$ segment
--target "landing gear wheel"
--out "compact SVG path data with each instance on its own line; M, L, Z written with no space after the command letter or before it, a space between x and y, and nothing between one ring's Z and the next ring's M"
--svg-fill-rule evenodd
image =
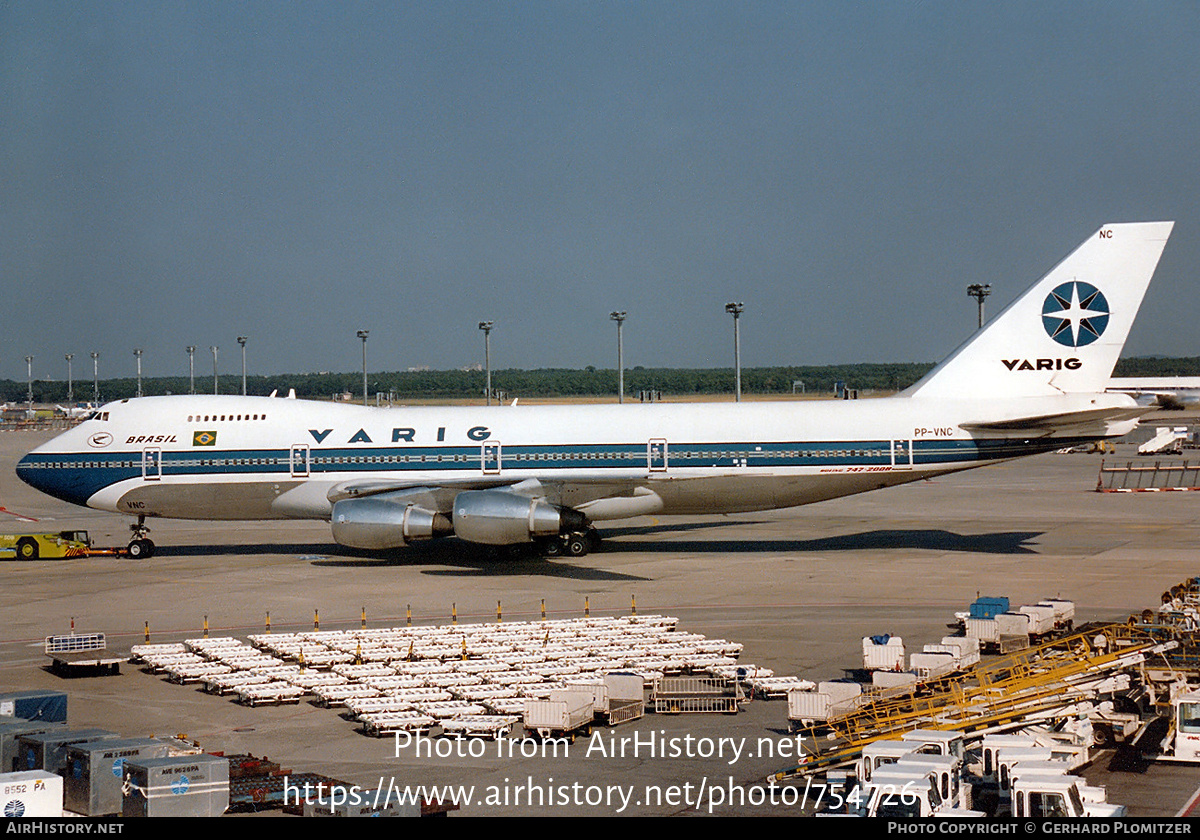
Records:
M16 545L16 550L18 559L24 561L33 560L37 560L39 556L39 548L37 542L31 538L24 538L19 540Z
M153 556L155 549L154 543L146 536L150 531L145 525L146 516L139 513L136 524L130 526L132 533L132 538L126 548L127 556L133 559L148 559Z
M127 555L132 559L148 559L153 556L155 547L153 542L148 539L134 539L127 545Z
M572 534L565 540L565 551L568 556L575 557L581 557L586 555L589 549L588 540L586 535Z
M543 557L557 557L562 556L565 550L563 542L558 538L552 538L544 541L540 546L540 552Z

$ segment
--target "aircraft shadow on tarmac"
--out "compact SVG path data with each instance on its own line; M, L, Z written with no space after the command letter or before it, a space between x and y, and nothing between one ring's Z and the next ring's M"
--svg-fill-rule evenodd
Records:
M326 567L376 569L424 565L452 567L422 570L423 574L438 576L538 576L591 581L640 581L649 579L641 576L609 572L588 564L588 558L582 558L583 566L563 557L548 559L533 554L531 548L510 554L488 546L473 545L454 538L387 551L358 550L333 543L201 545L159 545L156 558L246 555L297 555L299 561Z
M603 554L656 553L811 553L841 551L927 549L934 551L1005 555L1036 554L1036 548L1027 544L1042 536L1042 532L1000 532L977 534L960 534L938 529L900 529L878 530L804 540L778 539L700 539L685 541L654 539L658 534L727 526L728 522L640 526L606 530L600 551L574 562L569 557L541 558L525 546L511 551L451 539L384 552L362 551L331 543L294 545L281 544L204 546L163 546L159 552L164 556L183 556L269 554L297 554L301 560L320 566L375 569L419 565L435 565L449 568L426 569L421 573L436 576L538 576L580 580L607 581L649 580L642 576L606 571L600 567Z
M1042 536L1042 532L1000 532L977 534L960 534L938 529L899 529L877 530L805 540L769 539L662 541L649 538L655 533L665 530L689 530L670 526L666 528L631 528L610 532L608 536L648 536L645 540L628 538L606 541L604 550L610 552L668 552L705 553L818 552L897 549L920 549L987 554L1037 554L1036 548L1027 544Z

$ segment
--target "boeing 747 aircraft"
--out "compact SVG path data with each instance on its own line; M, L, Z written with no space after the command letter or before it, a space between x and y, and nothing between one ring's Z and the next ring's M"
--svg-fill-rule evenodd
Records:
M138 517L130 554L148 557L155 549L143 530L147 517L225 520L301 518L330 521L336 542L354 548L387 549L443 535L495 546L534 544L544 555L585 555L594 544L596 522L654 514L703 514L785 508L881 488L1127 433L1143 410L1129 396L1104 390L1174 223L1160 222L1105 225L924 378L897 396L869 400L706 404L376 408L272 397L170 396L129 399L105 404L77 426L25 455L16 468L22 481L71 503Z

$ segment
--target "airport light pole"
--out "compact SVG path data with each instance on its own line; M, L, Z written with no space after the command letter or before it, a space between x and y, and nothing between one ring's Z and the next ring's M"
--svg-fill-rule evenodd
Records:
M487 405L490 406L492 393L490 359L490 332L495 324L491 321L480 321L477 327L485 333L485 384Z
M617 326L618 373L618 388L619 404L623 404L624 389L623 382L623 349L622 330L623 322L626 318L626 311L615 311L610 314L610 319L616 322Z
M189 393L194 396L195 392L194 354L197 347L190 345L185 347L187 353L189 358L189 376L190 386Z
M32 411L33 398L32 391L32 362L34 357L32 355L28 355L24 357L27 364L27 397L29 410Z
M990 293L990 284L970 284L967 288L968 295L977 299L978 307L978 328L982 329L984 322L984 300Z
M214 389L213 391L214 395L218 395L218 370L217 363L219 346L210 346L213 362Z
M369 330L358 330L356 334L362 343L362 364L363 386L363 405L368 406L368 390L366 360L366 346L369 333Z
M238 336L237 341L241 347L242 367L242 395L246 397L247 391L246 366L246 347L247 337L243 336Z
M725 305L725 311L733 315L734 333L735 365L735 401L740 402L741 396L740 351L740 342L739 321L740 315L744 310L744 304L741 302L730 302Z
M99 353L95 351L90 352L90 356L93 361L94 384L93 399L96 406L99 406L100 398L98 386L98 363Z
M141 362L143 351L141 348L135 348L133 352L137 361L137 390L136 395L139 399L143 396L142 381L142 371Z
M72 362L74 354L70 353L64 355L67 362L68 370L68 393L67 397L68 405L74 401L73 390Z

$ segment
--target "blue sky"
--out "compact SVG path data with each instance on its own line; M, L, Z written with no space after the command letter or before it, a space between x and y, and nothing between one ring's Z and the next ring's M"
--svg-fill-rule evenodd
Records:
M187 374L186 346L220 349L225 373L239 366L235 336L247 335L250 372L354 371L362 364L357 329L368 329L371 369L450 368L483 361L479 320L491 320L494 367L615 367L615 330L607 313L624 309L626 365L712 367L732 365L732 326L723 304L741 300L744 365L938 360L970 334L976 312L965 285L990 282L994 313L1105 222L1175 219L1174 232L1125 354L1196 355L1200 101L1200 4L1167 2L739 3L734 2L82 3L0 2L0 284L6 311L0 341L0 377L23 379L32 353L35 377L66 378L65 352L76 353L75 374L90 377L89 351L101 352L101 376L133 376L139 346L146 375Z

